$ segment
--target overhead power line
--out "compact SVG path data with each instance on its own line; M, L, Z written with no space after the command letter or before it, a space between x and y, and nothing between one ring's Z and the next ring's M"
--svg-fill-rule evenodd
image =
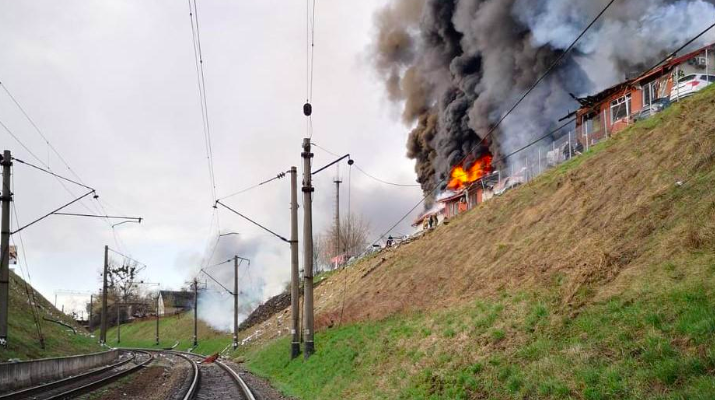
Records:
M51 212L46 214L30 223L24 226L19 228L10 234L15 234L20 232L25 229L45 219L63 209L68 207L73 204L78 202L84 198L95 193L96 191L92 190L81 196L76 198L68 203L56 209Z
M378 178L368 173L361 168L357 165L354 165L356 169L364 175L371 179L372 179L380 183L398 187L422 187L418 184L403 184L390 182L383 179ZM341 156L315 143L310 143L315 147L327 153L336 157L340 157Z
M134 262L138 264L143 266L144 268L148 268L148 266L146 264L139 261L122 253L118 251L108 247L107 250L126 259Z
M667 61L678 53L686 48L715 27L715 23L708 27L700 33L692 38L679 48L651 67L642 73L641 76L648 74L651 71Z
M286 172L280 172L274 177L247 188L239 191L218 199L219 200L224 200L243 194L277 180L283 179L286 175Z
M235 295L234 292L227 288L221 283L211 275L202 268L200 271L202 273L208 277L222 288L227 292L232 295Z
M212 198L215 202L217 198L216 181L214 166L211 136L211 128L206 90L204 66L200 34L200 28L198 15L197 0L188 0L190 18L192 33L192 41L194 52L194 58L197 76L197 84L199 92L199 97L201 109L205 147L211 186Z
M370 174L363 170L360 166L356 165L354 165L356 169L364 175L378 182L388 185L398 187L421 187L421 185L417 184L403 184L391 182L378 178Z
M9 97L21 112L34 129L40 136L51 150L78 181L82 182L82 181L78 174L71 168L67 162L51 143L42 131L21 105L2 82L0 82L0 85Z
M28 162L13 157L13 160L19 162L17 163L23 164L35 169L53 176L57 178L79 186L89 190L95 190L95 189L84 184L59 175L55 173L37 166Z
M278 234L259 223L237 211L223 203L219 200L217 200L215 205L220 205L235 214L249 222L255 225L283 241L290 244L290 240L286 239L285 237Z
M48 147L60 160L71 174L75 177L77 182L60 176L53 173L49 165L45 163L36 155L12 132L0 120L0 123L7 132L35 159L46 168L46 172L53 174L60 184L71 196L76 197L76 194L66 186L62 180L90 189L76 172L70 166L66 160L52 144L48 138L35 122L13 94L9 90L6 85L0 82L0 85L8 96L35 130L40 137L44 140ZM101 213L108 214L101 199L95 196L96 206ZM119 247L121 241L116 232L113 232L115 243ZM79 202L85 209L91 212L96 212L97 208L93 210L83 202ZM114 230L114 228L109 220L105 220L108 226ZM22 162L20 159L16 161ZM34 166L36 168L41 169L41 168ZM90 204L95 204L90 201ZM26 162L25 164L31 165Z

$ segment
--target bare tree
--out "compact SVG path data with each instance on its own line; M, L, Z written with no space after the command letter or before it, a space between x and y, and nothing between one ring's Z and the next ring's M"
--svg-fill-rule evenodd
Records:
M328 265L332 264L331 259L338 256L345 256L347 258L361 254L366 246L370 229L370 224L365 218L357 214L352 213L342 218L340 225L339 246L336 246L336 237L335 226L333 226L326 232L318 238L320 253L318 254L319 264ZM335 254L336 248L340 248L340 254Z
M113 289L120 300L126 302L132 297L136 296L138 287L137 282L137 277L139 273L143 268L138 266L138 263L134 261L127 261L120 264L122 266L110 265L108 276L109 286Z

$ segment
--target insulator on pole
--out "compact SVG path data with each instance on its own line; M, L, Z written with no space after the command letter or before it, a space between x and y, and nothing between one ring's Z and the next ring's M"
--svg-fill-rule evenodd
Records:
M304 104L303 109L304 115L308 117L312 115L312 105L308 102Z

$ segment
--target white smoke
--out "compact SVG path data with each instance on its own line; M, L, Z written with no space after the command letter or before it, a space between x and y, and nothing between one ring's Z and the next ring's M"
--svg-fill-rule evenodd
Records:
M280 292L289 276L289 268L283 268L288 260L273 239L267 240L263 238L245 238L241 236L226 236L219 241L210 262L205 262L209 267L204 270L223 285L225 289L204 274L198 274L201 282L206 284L206 290L200 291L198 301L198 317L214 329L229 332L233 330L234 306L234 298L227 290L234 291L234 264L232 258L236 255L251 260L250 264L245 261L240 263L238 274L239 278L239 324L260 304L269 297ZM222 265L212 266L230 259L231 261Z

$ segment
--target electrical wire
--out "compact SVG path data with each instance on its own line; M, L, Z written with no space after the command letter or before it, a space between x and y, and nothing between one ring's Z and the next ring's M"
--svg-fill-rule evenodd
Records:
M25 110L22 106L10 92L8 88L0 81L0 87L2 87L5 92L40 136L44 140L48 147L54 153L77 180L82 181L78 174L73 170L62 156L50 142L48 138L44 134L38 126Z
M217 280L211 275L203 269L201 269L200 272L207 276L213 281L217 284L227 292L233 296L235 295L233 291L232 291L227 288Z
M49 156L48 163L44 162L36 155L12 132L0 120L0 125L35 159L47 169L49 173L55 177L61 185L73 198L77 195L65 185L62 181L63 180L89 188L83 181L79 175L72 169L64 158L51 143L47 137L26 111L15 97L9 90L6 85L0 82L0 85L8 96L17 107L39 135L60 160L71 174L76 178L78 182L61 177L53 173L49 165ZM98 207L106 215L107 213L98 197L95 197ZM83 202L79 202L85 209L91 212L95 212L98 210L93 210ZM119 243L116 233L114 233L115 243L119 248ZM106 220L107 225L113 229L111 222Z
M676 55L681 51L690 45L709 31L715 27L715 23L708 27L700 33L691 39L679 48L654 65L654 66L648 69L639 76L644 76L657 67Z
M146 268L148 267L147 265L139 261L120 252L109 247L107 247L108 251L109 251L124 258L126 262L127 260L132 261Z
M357 165L355 165L355 168L364 175L378 182L388 185L398 187L421 187L421 185L417 184L402 184L386 181L382 179L376 177L366 172L361 168Z
M12 234L18 233L27 228L45 219L59 211L75 203L80 201L84 198L90 195L95 193L94 191L90 191L83 195L56 209L51 212L46 214L30 223L22 227L11 233Z
M315 18L316 0L306 0L306 103L311 104L313 99L314 64L315 44ZM306 116L306 124L307 136L311 139L313 134L312 117L312 113Z
M196 0L188 0L189 11L192 34L192 42L194 50L194 57L201 110L205 148L211 187L212 198L215 202L217 198L216 181L213 158L210 123L205 81L205 77L201 44L197 4Z
M403 184L390 182L376 177L368 173L361 168L357 165L354 165L356 169L364 175L380 183L398 187L422 187L418 184ZM315 143L310 143L315 147L331 155L336 157L340 157L339 155Z
M218 200L215 204L220 205L242 218L255 225L267 232L273 235L279 239L287 243L290 243L290 241L284 237L267 228L259 223L237 211Z
M30 304L41 348L45 349L44 336L42 330L42 323L39 317L39 312L37 309L37 302L34 289L31 282L31 276L29 263L27 262L26 249L22 235L18 232L18 236L20 243L20 249L27 274L27 280L24 279L24 272L21 264L20 269L23 276L23 280L25 284L25 291L31 304ZM12 201L11 206L15 219L16 228L20 226L20 220L16 202ZM17 246L14 240L14 235L11 235L10 237L17 250ZM11 182L11 185L14 189L14 178ZM10 190L11 194L15 190Z
M28 162L22 160L17 158L13 157L13 160L21 164L23 164L35 169L53 176L57 178L74 184L80 186L89 190L96 190L84 184L77 182L73 180L59 175L55 173L37 166Z
M284 178L287 174L285 172L281 172L274 177L266 180L262 182L247 188L226 196L218 199L219 201L224 200L243 194L267 184L280 179Z

